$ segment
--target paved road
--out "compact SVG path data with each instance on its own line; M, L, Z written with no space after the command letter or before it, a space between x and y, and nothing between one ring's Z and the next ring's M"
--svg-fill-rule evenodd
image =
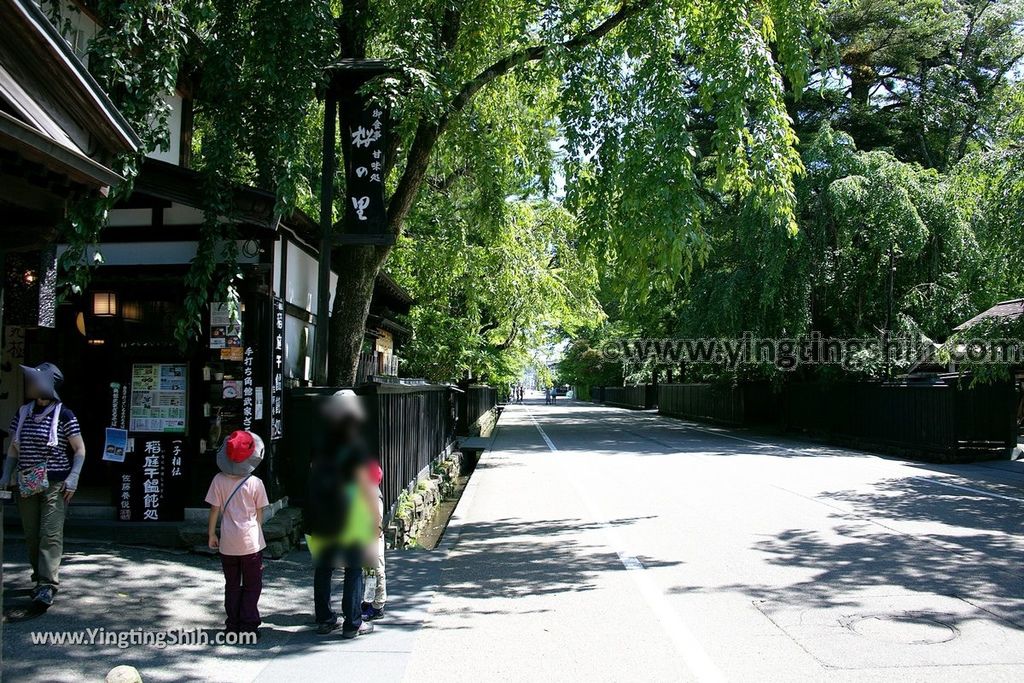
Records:
M951 467L936 467L662 418L652 414L566 402L550 407L536 402L506 409L492 450L485 455L459 508L447 542L452 545L425 626L419 630L405 674L406 681L553 680L904 680L1021 680L1024 675L1024 515L1024 472L1013 463Z

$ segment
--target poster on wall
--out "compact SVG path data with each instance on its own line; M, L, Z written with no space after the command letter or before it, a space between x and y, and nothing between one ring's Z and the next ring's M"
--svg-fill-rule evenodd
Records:
M124 462L128 443L128 432L125 430L111 427L105 429L105 443L102 458L103 461L122 463Z
M131 383L130 431L142 433L184 433L186 428L187 402L187 364L172 364L150 363L148 364L133 364Z
M233 309L229 302L215 302L210 304L210 320L209 349L241 349L242 330L241 322L237 315L237 309Z

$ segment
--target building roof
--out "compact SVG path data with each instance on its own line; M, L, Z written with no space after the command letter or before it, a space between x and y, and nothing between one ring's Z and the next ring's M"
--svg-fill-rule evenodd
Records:
M48 240L69 199L95 192L104 193L124 179L111 166L118 155L137 152L142 143L44 13L32 0L0 0L0 210L5 218L0 234L7 248L32 247Z
M30 0L0 0L0 99L4 103L3 120L7 129L14 122L82 159L87 166L108 163L116 154L137 152L141 145L140 139L96 82L68 43L36 4Z
M1024 316L1024 298L1019 298L1001 302L993 306L961 324L954 329L954 331L961 331L973 326L985 320L992 319L1014 320Z

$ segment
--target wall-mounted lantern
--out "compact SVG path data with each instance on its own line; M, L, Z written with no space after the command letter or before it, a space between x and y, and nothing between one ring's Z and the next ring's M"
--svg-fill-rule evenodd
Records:
M117 314L117 298L116 293L108 291L98 291L93 293L93 301L92 312L95 317L115 317Z

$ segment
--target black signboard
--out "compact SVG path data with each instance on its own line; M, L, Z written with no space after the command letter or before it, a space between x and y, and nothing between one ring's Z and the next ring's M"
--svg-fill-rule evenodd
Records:
M276 296L273 303L272 359L270 393L270 437L273 442L283 437L283 378L284 360L285 310L284 301Z
M247 345L244 350L243 361L242 402L242 425L245 430L251 431L256 417L256 395L254 369L255 357L255 351L253 347Z
M387 130L387 113L383 106L356 94L342 101L343 143L346 147L346 191L344 233L339 240L343 243L390 243L394 237L388 232L384 189Z
M184 516L184 499L185 440L176 437L159 435L143 436L135 436L135 449L126 459L121 471L117 506L119 521L181 521Z

